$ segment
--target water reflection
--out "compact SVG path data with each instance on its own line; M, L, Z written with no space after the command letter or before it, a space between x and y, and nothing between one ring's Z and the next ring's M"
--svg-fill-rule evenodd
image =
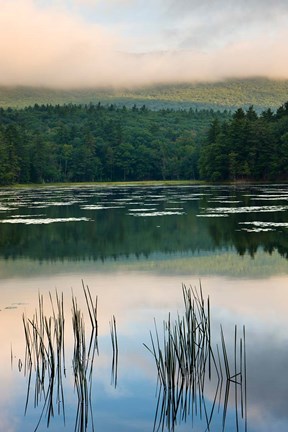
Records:
M155 335L151 334L151 347L145 346L153 354L158 374L158 387L157 404L153 430L174 431L178 424L190 422L194 423L198 416L206 431L215 430L214 416L222 412L222 431L226 431L226 421L227 411L235 411L235 431L247 430L246 359L245 328L240 336L235 325L232 358L229 352L231 346L226 344L224 333L221 326L221 345L213 347L211 333L211 323L210 300L205 301L201 289L187 288L183 284L183 295L185 307L183 316L178 315L174 323L170 316L163 326L163 333L159 332L155 323ZM25 339L25 358L23 364L24 374L27 378L27 391L24 414L28 415L29 400L33 399L34 409L41 405L41 412L37 423L33 430L37 431L44 419L48 428L56 414L62 417L64 427L66 419L65 404L66 392L63 383L70 375L65 344L66 324L64 309L64 297L56 292L54 299L49 292L51 314L47 314L42 294L38 299L38 306L32 318L23 317L23 324ZM72 294L72 325L73 337L72 370L74 392L77 396L77 404L75 424L75 431L79 432L94 431L93 394L92 386L95 355L99 355L98 336L98 298L92 299L89 288L83 284L83 288L90 327L90 331L86 332L84 315L78 305L77 297ZM111 383L116 389L118 372L118 341L115 316L113 314L110 324L110 332L112 347L112 358ZM18 360L18 368L22 372L22 361ZM14 356L11 352L11 363Z
M275 185L273 186L227 187L206 186L166 187L113 187L109 188L87 187L32 189L14 190L10 189L2 190L0 196L0 256L7 258L24 257L37 260L86 259L97 260L118 259L125 256L146 259L153 254L190 253L206 253L217 252L233 248L242 256L246 254L254 256L259 249L269 253L276 251L286 259L288 255L288 242L286 234L288 219L288 185Z
M34 408L42 405L40 417L33 431L37 431L45 416L47 429L56 413L63 418L64 426L66 417L65 410L65 396L63 380L67 378L66 372L65 347L65 325L64 302L63 293L60 297L56 291L54 301L50 292L49 294L52 312L50 316L44 308L43 296L39 294L38 307L32 319L23 316L23 323L25 339L25 347L24 374L27 378L27 392L25 406L25 415L27 414L29 402L32 396ZM77 298L72 294L72 323L74 346L72 360L72 371L74 386L74 391L77 395L77 410L74 430L78 432L95 431L92 404L92 385L95 354L99 355L98 338L97 298L93 301L89 288L83 284L83 290L91 326L87 337L84 314L78 306ZM116 320L113 315L111 326L111 334L113 353L111 374L115 389L117 385L118 357L118 345L116 329ZM18 370L22 371L23 361L18 359ZM11 366L13 362L13 355L11 351Z
M26 398L26 382L20 374L10 371L10 351L11 341L14 355L14 368L18 369L18 359L23 353L23 332L21 320L22 312L26 310L26 316L33 316L39 288L49 300L49 291L57 286L69 300L72 285L81 310L86 310L81 284L81 278L85 277L85 282L97 292L99 298L98 317L100 325L98 331L100 355L95 358L92 393L92 405L96 430L127 432L152 432L156 402L155 397L155 366L153 358L143 346L142 341L149 345L149 330L153 325L153 317L160 323L167 318L169 311L177 316L177 309L182 314L181 282L198 285L198 267L201 263L200 256L196 263L189 262L184 273L170 261L130 262L103 263L83 262L39 262L24 260L0 261L2 277L0 287L1 386L4 390L0 396L0 429L15 432L33 431L41 413L42 405L34 409L34 380L30 392L30 399L27 415L23 419L23 409ZM248 256L238 261L246 264L241 274L246 277L239 277L236 257L215 255L208 258L205 277L201 278L205 293L209 294L213 308L211 315L213 342L221 348L220 324L222 322L231 373L234 369L233 353L234 323L240 329L244 322L247 328L247 394L248 432L286 432L288 423L286 402L288 397L287 356L287 262L282 259L282 268L278 267L275 256L258 252L253 261ZM65 315L69 318L65 321L66 336L65 343L65 354L67 373L63 380L65 400L65 428L62 416L57 417L56 386L54 390L55 401L54 408L55 416L50 423L49 430L54 432L74 430L78 400L72 371L73 345L70 302L66 303ZM117 336L121 348L117 389L110 385L112 360L111 337L109 325L112 311L117 318ZM223 411L226 385L224 381L222 388L220 410L218 393L210 429L214 432L222 431ZM225 422L226 432L235 431L235 383L230 383L228 406ZM208 373L205 385L205 401L207 412L211 412L217 386L217 373L210 383ZM229 263L229 271L233 266L236 276L224 277L207 276L218 271L218 260ZM205 431L205 418L193 417L194 430ZM191 430L191 416L186 423L177 421L176 432ZM269 263L274 269L273 276L268 277L264 266ZM87 315L86 338L88 351L90 320ZM238 393L238 415L241 422L241 393ZM39 430L46 427L44 417ZM164 264L168 267L166 274L162 271ZM144 271L135 271L143 266ZM258 269L259 273L254 272L255 265ZM246 276L256 274L258 278Z
M115 388L117 387L118 371L118 342L117 338L116 321L114 314L110 322L110 328L112 347L113 352L112 356L111 377L111 383Z
M177 320L172 322L169 314L168 320L164 321L163 330L160 336L155 321L155 335L150 332L151 340L151 347L145 346L150 351L154 358L158 376L158 398L154 424L154 431L165 430L174 431L177 424L188 421L191 417L193 425L195 417L200 417L205 426L205 430L210 431L213 423L213 417L216 411L215 407L218 402L218 413L222 406L222 431L226 430L226 418L230 395L230 385L234 385L235 425L235 431L247 430L246 348L245 327L243 327L242 337L239 338L235 325L233 356L233 364L230 363L223 330L221 325L221 346L213 349L210 320L210 302L208 296L207 305L204 299L201 286L199 290L191 287L187 289L184 284L183 291L185 310L183 317L178 314ZM207 386L210 387L209 392L215 394L212 404L207 402Z

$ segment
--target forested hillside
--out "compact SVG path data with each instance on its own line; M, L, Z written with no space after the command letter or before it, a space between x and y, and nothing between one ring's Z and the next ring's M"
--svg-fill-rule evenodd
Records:
M121 88L111 88L61 89L57 89L26 87L0 87L0 107L22 108L36 104L81 104L97 103L123 105L131 108L135 104L140 108L144 103L150 110L171 109L222 109L234 110L240 107L246 109L252 104L257 112L269 107L274 110L287 101L288 89L288 80L272 80L261 78L253 79L234 79L218 82L157 85L129 89Z
M131 110L125 107L119 108L112 104L108 107L100 105L38 105L19 110L10 108L0 110L0 184L58 182L165 180L189 180L202 179L211 181L242 180L288 180L288 103L284 103L275 113L270 108L258 115L252 106L245 112L241 107L234 113L209 110L168 110L152 111L143 106L139 109L135 105Z
M212 121L218 119L220 123L231 116L229 112L199 111L174 111L170 110L152 111L143 106L139 109L135 107L131 109L90 104L86 106L80 105L53 106L49 105L37 105L20 110L0 109L0 184L55 182L147 180L168 179L199 179L198 168L199 151Z
M233 114L232 120L221 124L216 119L211 126L205 142L200 151L199 166L199 173L200 177L211 181L236 180L240 179L257 180L288 180L288 101L276 111L275 115L270 109L263 111L259 117L251 106L245 113L241 107Z

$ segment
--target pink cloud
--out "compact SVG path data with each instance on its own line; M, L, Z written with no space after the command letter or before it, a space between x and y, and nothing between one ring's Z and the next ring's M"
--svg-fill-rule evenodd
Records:
M215 80L231 77L264 76L275 78L288 78L288 65L287 30L265 37L259 37L248 42L235 42L207 52L196 50L153 52L142 54L133 54L131 47L136 46L137 40L123 38L117 28L108 30L103 26L86 22L72 13L56 7L37 8L32 0L0 0L1 5L0 22L0 53L1 59L0 84L19 85L39 85L68 87L72 86L131 85L148 84L154 82L165 82L205 80Z

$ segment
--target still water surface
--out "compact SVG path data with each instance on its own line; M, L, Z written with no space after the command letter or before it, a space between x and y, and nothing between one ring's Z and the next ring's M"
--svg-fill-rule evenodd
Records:
M34 431L41 417L38 430L46 430L49 420L49 431L93 430L118 431L151 431L159 426L160 430L191 431L206 431L208 414L211 431L288 431L288 379L287 375L288 345L287 283L288 279L288 185L258 186L247 187L122 187L106 188L92 187L24 189L0 189L0 363L1 394L0 399L0 430L19 432ZM159 412L154 425L158 398L157 370L153 357L143 344L151 346L150 331L154 332L154 317L161 337L162 322L171 314L172 321L183 314L182 283L199 288L200 279L204 297L210 296L211 312L211 342L221 352L220 323L223 329L230 365L234 365L234 326L237 325L239 339L245 324L247 366L245 386L232 383L227 398L227 411L225 416L225 378L222 390L216 391L215 379L205 381L205 392L196 395L203 403L190 402L196 394L188 393L186 404L191 409L183 409L185 397L176 414L177 424L159 421ZM51 419L45 401L46 387L37 403L34 370L29 384L29 375L25 369L25 344L22 315L32 319L38 304L38 294L43 295L46 314L51 315L49 292L53 295L63 292L65 321L65 373L62 377L63 392L58 398L56 385L53 394ZM92 332L82 289L82 280L98 298L99 351L94 360L91 394L85 423L77 420L78 398L72 371L73 335L71 322L72 290L84 315L87 345ZM111 373L113 358L110 325L114 314L117 325L118 356L116 389ZM240 391L235 400L235 387Z

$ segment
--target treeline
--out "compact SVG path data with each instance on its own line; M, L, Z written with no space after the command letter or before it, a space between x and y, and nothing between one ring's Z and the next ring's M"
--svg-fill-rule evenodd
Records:
M129 109L123 107L96 105L38 105L19 110L10 108L0 110L0 184L55 182L110 181L174 179L199 179L198 164L199 152L211 122L217 118L220 122L230 117L230 113L210 110L201 110L176 111L170 110L150 111L146 107Z
M234 113L209 110L182 110L176 111L168 109L152 111L145 107L128 109L123 107L96 105L37 105L18 110L10 108L6 109L0 108L0 184L29 183L115 181L204 179L209 181L244 180L288 180L288 101L274 113L269 109L258 115L252 106L246 111L240 108Z
M206 141L202 147L200 152L199 163L199 173L200 177L210 181L218 181L246 179L249 180L288 180L288 101L274 113L270 109L263 111L259 117L251 106L246 112L241 108L236 111L230 121L221 123L217 120L214 121L209 130Z

